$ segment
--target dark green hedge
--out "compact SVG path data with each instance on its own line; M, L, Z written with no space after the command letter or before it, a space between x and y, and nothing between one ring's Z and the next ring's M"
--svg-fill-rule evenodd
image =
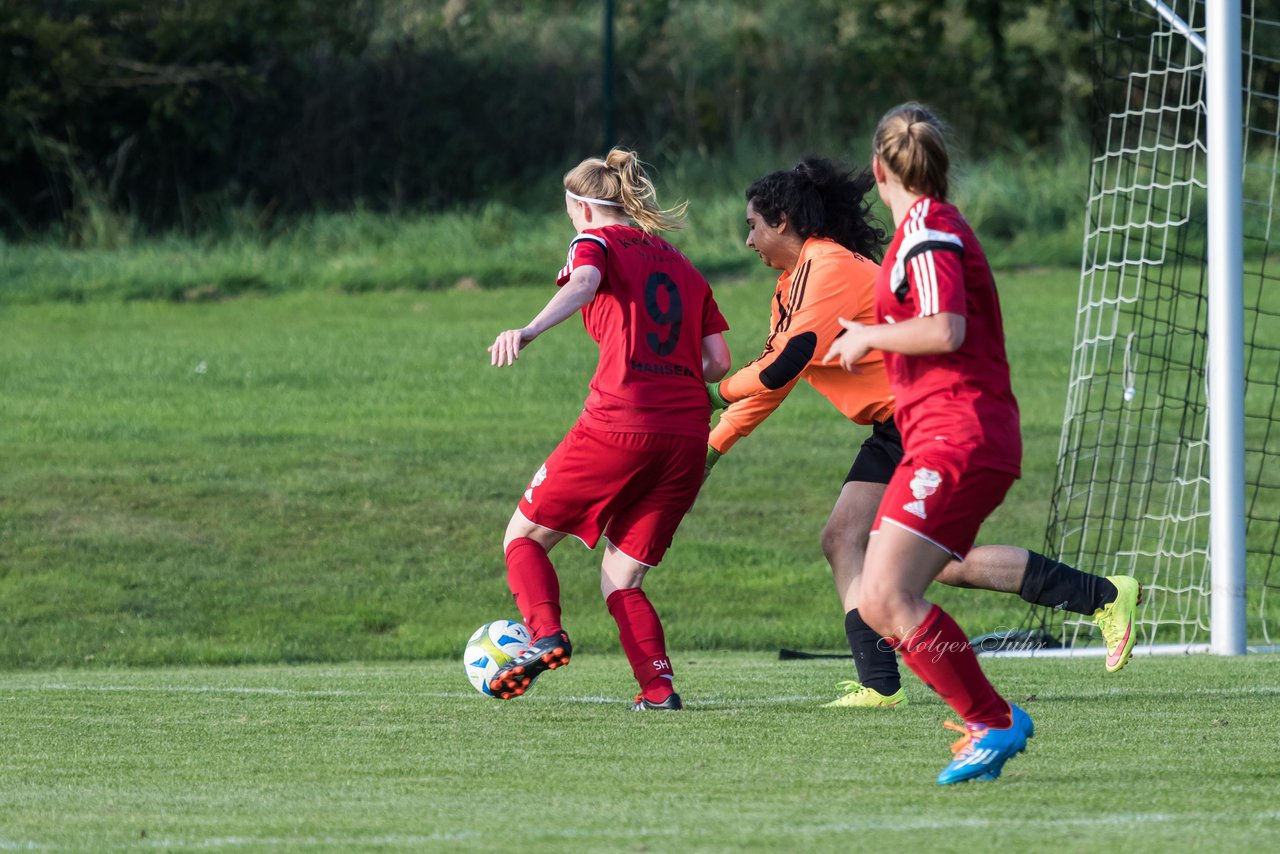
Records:
M504 192L602 149L601 0L0 0L0 227L11 236L60 226L72 241L92 231L94 217L121 216L143 228L209 229L233 210L268 214L321 210L440 207ZM739 145L792 147L806 140L852 139L895 102L916 97L939 106L967 147L1026 147L1051 143L1087 102L1087 19L1074 3L1015 0L806 0L615 0L617 139L659 162L683 153L728 158Z

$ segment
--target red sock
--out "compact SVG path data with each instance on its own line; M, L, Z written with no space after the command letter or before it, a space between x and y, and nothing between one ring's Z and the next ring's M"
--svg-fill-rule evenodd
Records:
M935 604L924 620L912 635L898 644L905 663L927 685L944 699L966 723L975 723L1002 729L1011 726L1011 712L1008 704L988 681L966 636L952 618Z
M559 584L557 575L545 549L537 542L529 538L516 538L508 546L505 554L508 571L507 579L523 619L533 638L536 639L562 631Z
M663 702L673 693L672 680L673 672L665 647L665 637L659 617L641 588L615 590L606 600L607 607L618 626L620 641L642 691L644 698L652 702Z

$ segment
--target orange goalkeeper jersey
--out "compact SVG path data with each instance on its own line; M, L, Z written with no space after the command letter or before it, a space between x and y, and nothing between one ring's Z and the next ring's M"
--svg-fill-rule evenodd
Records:
M859 362L860 373L846 372L836 362L826 366L820 361L842 328L837 321L841 317L867 324L875 323L874 285L879 269L874 262L828 239L810 238L804 244L794 270L779 277L772 305L771 331L760 356L718 384L721 395L732 404L723 411L709 438L709 446L724 454L742 437L748 435L775 410L801 379L809 383L847 417L860 425L883 421L893 413L893 402L881 352L873 350Z

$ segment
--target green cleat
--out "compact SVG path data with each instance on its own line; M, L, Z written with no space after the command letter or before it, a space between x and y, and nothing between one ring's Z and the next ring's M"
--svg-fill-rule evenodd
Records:
M1111 576L1107 578L1117 588L1117 598L1093 613L1092 621L1101 630L1107 650L1106 665L1107 672L1115 672L1123 668L1129 660L1136 637L1134 630L1134 618L1137 605L1142 602L1142 591L1140 583L1131 576Z
M856 681L847 680L838 683L838 689L847 693L833 701L825 704L824 708L850 707L857 708L890 708L907 705L907 698L901 688L893 694L886 696L871 688L862 685Z

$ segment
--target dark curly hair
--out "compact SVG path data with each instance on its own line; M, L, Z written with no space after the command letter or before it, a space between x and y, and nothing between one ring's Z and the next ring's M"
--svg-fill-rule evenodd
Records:
M866 199L876 182L869 168L855 175L831 159L809 156L804 158L791 170L773 172L753 182L746 191L746 199L771 227L780 224L783 214L799 236L805 239L815 236L831 239L852 251L879 262L888 233L871 214L871 202Z

